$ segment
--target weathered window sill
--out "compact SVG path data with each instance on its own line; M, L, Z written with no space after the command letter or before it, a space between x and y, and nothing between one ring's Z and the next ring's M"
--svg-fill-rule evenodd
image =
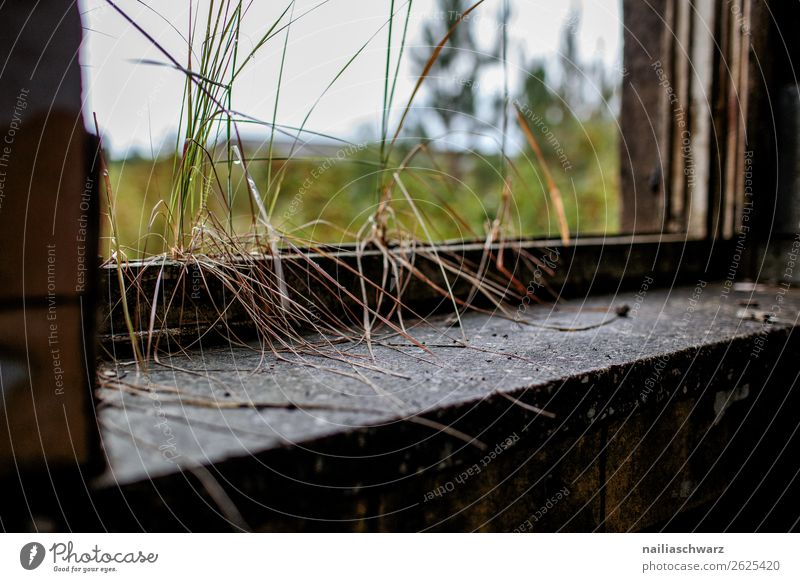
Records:
M767 287L755 293L726 292L721 284L701 284L667 290L644 289L645 279L638 291L564 303L558 312L542 306L529 311L536 327L475 314L463 318L472 348L459 347L460 331L443 320L413 330L431 353L409 345L376 346L376 360L392 374L361 371L372 383L312 367L280 362L253 349L222 347L164 360L150 371L151 395L104 390L100 416L110 468L97 485L93 500L105 526L114 529L218 529L222 527L277 530L572 530L716 527L731 516L723 510L744 501L764 476L782 479L797 469L793 414L797 343L795 331L800 295ZM770 469L759 449L786 445L785 464ZM775 323L758 319L779 297L783 300ZM353 375L352 367L318 359L309 363ZM131 367L118 366L122 382L140 383ZM778 508L772 515L776 529L789 517ZM627 317L616 317L616 307L629 305ZM551 326L587 328L582 331L560 332ZM367 354L364 345L351 347L353 353ZM238 401L259 404L233 408ZM741 302L752 302L746 315Z

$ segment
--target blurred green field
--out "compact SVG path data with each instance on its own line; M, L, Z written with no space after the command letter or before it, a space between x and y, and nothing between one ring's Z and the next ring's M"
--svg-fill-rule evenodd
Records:
M309 153L288 162L273 160L272 177L286 164L271 220L279 230L310 241L329 243L350 242L376 208L380 182L390 177L378 175L378 147L319 146L320 156L309 146ZM619 211L617 126L613 120L599 116L583 122L572 121L549 126L542 121L530 124L563 198L571 234L587 235L617 232ZM424 216L430 235L437 240L481 238L500 208L502 187L502 159L499 155L427 150L416 154L410 167L402 171L402 179ZM175 158L148 159L130 158L110 162L109 169L117 231L121 247L128 260L170 251L171 234L164 231ZM542 171L531 150L525 149L508 162L507 171L512 190L511 212L504 222L506 236L558 237L558 221L547 195ZM186 208L186 216L211 225L230 227L238 234L247 234L253 223L254 210L240 165L232 165L233 211L228 213L223 197L228 184L228 162L215 163L216 180L208 180L205 208ZM424 236L410 208L397 191L393 205L398 220L419 237ZM260 192L275 191L267 188L268 163L255 159L247 165ZM110 220L104 221L104 256L110 256Z

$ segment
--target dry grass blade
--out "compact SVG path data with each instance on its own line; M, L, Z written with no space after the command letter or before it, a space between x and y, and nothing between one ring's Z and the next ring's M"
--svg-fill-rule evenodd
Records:
M419 91L445 46L457 28L478 6L482 4L485 0L478 0L463 12L458 17L445 36L440 41L434 49L416 83L409 98L389 147L390 151L395 144L399 136L412 105ZM388 159L388 152L386 156Z
M418 415L406 418L410 422L436 430L453 437L477 448L482 451L488 450L488 446L480 440L454 428Z
M524 409L534 413L538 415L545 416L546 418L555 419L556 415L552 413L529 404L527 404L516 398L506 393L498 391L497 394L510 401L516 405Z
M117 278L120 290L123 313L127 329L138 367L144 367L146 364L141 352L128 305L124 276L122 270L122 260L121 251L116 233L116 228L113 195L111 184L109 177L107 163L103 152L102 139L96 113L93 116L95 128L99 143L98 152L104 184L106 192L108 209L112 231L112 238L116 243L116 268Z
M242 531L251 531L252 529L244 518L236 505L229 496L224 488L209 470L208 468L198 463L194 463L189 465L183 465L184 470L187 470L194 475L217 506L230 523Z
M570 240L568 224L561 194L550 172L538 143L528 125L527 121L518 104L515 101L514 105L517 116L518 123L526 138L530 146L534 152L545 176L547 183L549 194L557 215L559 223L560 236L564 245L569 245Z
M466 337L461 320L459 308L444 266L439 258L433 239L431 236L426 223L409 193L400 179L399 173L395 172L393 176L395 182L398 186L403 194L406 200L411 207L417 219L427 238L440 269L449 295L453 302L454 310L456 316L462 333L463 338L466 342Z

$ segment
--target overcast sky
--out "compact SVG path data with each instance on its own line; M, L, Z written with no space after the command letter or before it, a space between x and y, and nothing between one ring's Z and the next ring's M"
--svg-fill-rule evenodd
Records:
M376 134L382 100L386 47L386 23L390 0L331 0L292 24L278 119L286 125L298 125L334 75L373 34L380 32L317 107L310 121L309 129L348 138L366 127ZM80 0L86 32L82 55L87 113L96 112L108 144L116 156L125 155L130 148L147 153L152 142L156 147L177 131L183 85L181 72L140 62L148 59L164 61L164 57L144 37L101 0ZM556 56L561 28L569 12L570 3L565 0L512 0L514 17L509 26L510 47L509 68L522 70L532 56ZM118 4L180 61L185 63L187 48L176 28L185 34L189 18L189 0L117 0ZM609 66L618 63L621 52L620 0L583 0L578 49L584 59L600 54ZM262 119L271 119L283 36L260 51L238 83L234 96L234 109ZM261 34L287 5L279 0L254 0L244 27L243 42L250 42ZM482 41L488 48L496 39L501 0L488 0L473 14ZM436 13L435 0L414 0L410 28L410 45L418 44L423 21ZM403 106L419 73L406 58L398 84L395 108ZM297 17L321 0L298 0L294 11ZM499 72L484 79L487 87L500 83ZM207 0L193 0L194 10L207 6ZM395 0L395 8L405 6L405 0ZM159 16L146 8L145 3L159 12Z

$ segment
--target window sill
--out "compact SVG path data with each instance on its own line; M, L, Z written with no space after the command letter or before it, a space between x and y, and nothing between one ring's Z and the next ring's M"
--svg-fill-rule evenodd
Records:
M186 394L133 395L105 389L100 415L110 468L97 485L95 500L105 526L115 529L208 529L231 527L214 492L220 486L248 520L244 528L279 530L596 530L621 531L675 525L692 511L748 489L761 456L752 454L760 446L785 442L797 422L786 413L796 370L798 292L787 293L775 324L742 318L739 300L750 299L769 309L778 290L768 287L751 296L710 284L662 290L652 289L565 303L558 312L539 306L529 312L539 325L591 328L569 333L470 313L463 321L473 349L458 347L459 330L418 326L413 335L425 341L430 354L412 346L376 347L376 360L398 376L365 372L366 377L409 407L407 413L362 381L318 369L279 362L254 350L227 347L166 359L149 374L155 387L179 387ZM239 397L275 407L223 409L195 405L196 400L225 402ZM627 316L596 327L624 303L631 308ZM798 457L787 451L785 472L795 471Z

